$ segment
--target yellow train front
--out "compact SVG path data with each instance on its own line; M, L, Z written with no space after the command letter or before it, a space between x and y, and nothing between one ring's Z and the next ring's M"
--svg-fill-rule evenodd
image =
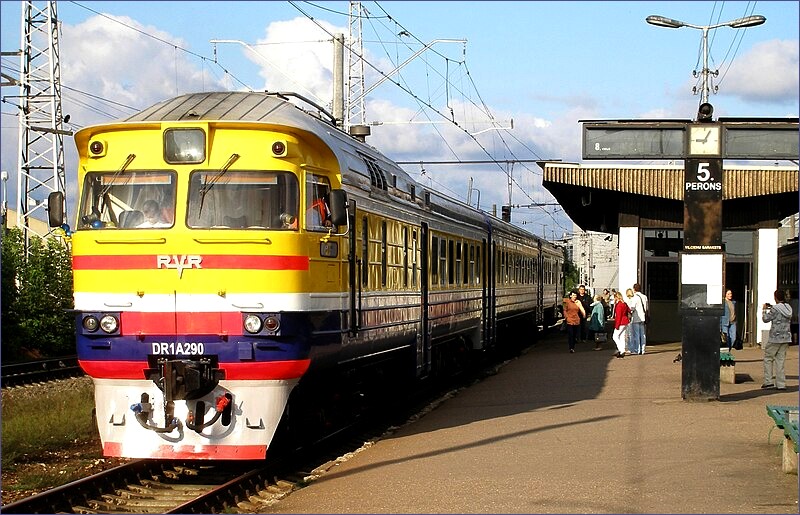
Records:
M361 140L342 132L318 105L315 112L298 108L281 95L265 93L197 93L166 100L124 120L83 129L76 134L80 200L72 242L78 358L95 385L96 416L105 456L195 459L263 459L279 427L292 434L346 419L360 409L347 401L379 400L387 389L402 389L412 381L449 374L488 354L532 342L538 326L551 324L560 305L563 255L561 249L519 228L414 182L401 168ZM56 192L49 202L51 226L61 225L63 200Z
M78 357L83 370L95 380L96 416L105 456L211 459L263 459L294 385L310 366L310 346L338 341L345 301L339 289L343 258L334 221L345 224L337 162L325 145L305 131L278 124L231 121L228 115L197 120L185 105L171 104L121 122L86 128L75 135L79 156L80 206L72 241ZM256 113L294 109L290 103L262 96L268 104L227 106Z

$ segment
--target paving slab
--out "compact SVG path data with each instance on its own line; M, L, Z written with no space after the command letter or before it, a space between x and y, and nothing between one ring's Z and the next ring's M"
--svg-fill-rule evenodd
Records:
M274 505L260 509L261 513L798 513L798 476L782 472L782 433L767 414L766 405L796 405L798 401L798 346L790 346L786 363L787 391L762 390L762 350L757 347L734 351L736 383L720 383L720 400L698 402L681 399L681 362L673 362L680 351L680 342L648 346L646 355L615 358L610 340L601 351L593 351L593 343L580 343L575 354L568 354L564 335L553 333L499 369L498 373L460 391L412 423L406 424Z

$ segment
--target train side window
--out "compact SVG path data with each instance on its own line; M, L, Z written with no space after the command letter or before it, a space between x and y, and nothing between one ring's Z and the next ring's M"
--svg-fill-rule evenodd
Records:
M381 240L380 244L381 254L381 286L385 288L387 285L388 254L387 243L387 224L384 220L381 225Z
M475 252L475 262L476 272L474 276L476 285L480 285L482 277L483 269L481 258L481 247L476 247Z
M411 282L412 288L416 289L417 285L418 263L418 248L417 231L413 229L412 234L412 253L411 257L412 261Z
M462 267L462 241L456 241L455 244L455 283L460 284L462 280L463 276Z
M368 252L369 240L369 232L368 219L365 215L362 220L362 260L361 262L362 288L366 289L368 287L369 267L369 256Z
M430 285L433 286L438 285L439 257L439 238L436 236L432 236L431 242L430 263L429 267L431 272Z
M440 285L442 286L446 285L447 281L447 240L443 238L440 241L440 254L439 258L440 272Z
M499 285L503 284L503 266L505 266L503 260L503 252L497 249L497 245L494 248L494 271L495 283Z
M403 279L402 283L404 288L407 288L409 284L409 249L408 232L408 228L404 226L402 229L403 247L402 266L403 270L402 275L403 275Z
M468 259L468 243L463 241L461 246L462 252L462 264L463 270L462 283L466 286L469 282Z
M473 244L469 244L469 260L468 281L467 279L468 284L475 284L475 248Z
M456 269L457 264L454 246L457 247L457 246L453 240L448 240L448 284L453 285L456 281L456 280L459 275L457 267ZM460 256L457 257L460 259Z

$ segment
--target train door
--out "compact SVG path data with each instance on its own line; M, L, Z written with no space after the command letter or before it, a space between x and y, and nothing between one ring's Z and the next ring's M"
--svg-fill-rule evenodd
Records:
M429 258L430 254L429 249L429 228L427 223L422 222L420 228L420 250L421 254L420 279L420 326L417 335L416 369L418 377L422 377L427 376L430 371L431 359L431 338L429 326L429 272L431 264Z
M349 225L351 229L348 236L349 240L349 254L348 258L349 276L349 283L348 332L351 337L356 336L359 330L360 322L358 318L358 306L361 296L360 279L361 275L358 267L357 238L356 228L357 212L355 199L349 200Z
M485 239L482 241L482 254L483 258L482 275L482 339L484 347L489 347L495 344L496 336L496 312L495 279L494 266L496 249L494 243Z
M536 283L537 298L536 309L536 324L543 324L544 318L544 261L542 247L542 240L537 240L537 254L535 257L535 268L533 276Z

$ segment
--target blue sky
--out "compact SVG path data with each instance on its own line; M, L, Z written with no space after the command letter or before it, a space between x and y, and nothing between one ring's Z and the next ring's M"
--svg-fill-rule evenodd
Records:
M392 77L402 88L387 80L366 97L366 122L375 122L369 142L394 160L558 159L580 163L580 119L694 118L699 100L691 88L700 84L692 72L702 69L701 30L660 28L645 23L645 16L658 14L701 26L725 22L754 13L767 17L765 25L744 29L720 28L709 32L710 68L720 72L713 82L720 89L710 97L716 116L798 117L798 2L386 2L362 2L369 17L362 20L363 45L369 63L364 72L366 88L379 80L375 68L388 72L432 40L463 40L467 42L438 42ZM348 33L348 1L291 2L63 2L58 2L64 109L75 129L123 116L177 94L205 90L240 89L296 90L327 106L331 99L331 33ZM553 203L552 197L541 186L541 170L533 163L520 163L511 168L493 165L404 167L431 187L465 200L470 176L481 195L481 209L509 202L508 172L512 175L511 204ZM17 141L15 87L3 87L1 168L16 176ZM535 233L572 232L571 222L554 206L513 210L513 220ZM2 51L7 52L20 48L21 1L0 1ZM74 142L66 137L68 194L75 180ZM18 76L19 58L2 57L3 73ZM210 44L211 39L239 40L262 53L259 57L241 43Z

